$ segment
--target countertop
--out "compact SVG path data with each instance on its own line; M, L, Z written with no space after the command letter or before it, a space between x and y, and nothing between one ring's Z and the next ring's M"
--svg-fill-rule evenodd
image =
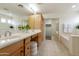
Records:
M0 39L0 49L12 44L24 39L25 38L29 37L42 31L40 30L30 30L27 32L23 32L17 33L9 37Z
M72 34L71 37L79 37L79 34Z
M70 40L71 37L70 34L65 34L59 33L59 36L62 36L64 39L69 40Z

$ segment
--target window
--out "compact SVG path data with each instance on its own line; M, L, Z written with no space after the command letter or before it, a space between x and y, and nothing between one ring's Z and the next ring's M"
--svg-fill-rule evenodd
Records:
M11 24L11 20L9 18L8 23L9 24Z
M5 18L1 18L1 23L6 23L6 19Z

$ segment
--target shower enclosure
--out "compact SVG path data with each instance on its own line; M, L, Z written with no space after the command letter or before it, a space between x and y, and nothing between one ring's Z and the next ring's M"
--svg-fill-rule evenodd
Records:
M58 18L47 18L45 21L45 37L47 40L51 40L52 38L56 37L56 32L59 32L59 22Z
M45 38L49 40L51 40L52 34L52 20L50 19L46 19L45 22Z

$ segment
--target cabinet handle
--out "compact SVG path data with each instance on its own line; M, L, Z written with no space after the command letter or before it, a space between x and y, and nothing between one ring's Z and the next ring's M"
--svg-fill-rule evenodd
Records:
M30 47L26 48L29 49L29 48Z

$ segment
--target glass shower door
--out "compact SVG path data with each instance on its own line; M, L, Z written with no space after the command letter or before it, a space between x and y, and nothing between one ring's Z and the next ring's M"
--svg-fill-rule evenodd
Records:
M51 32L52 28L52 25L50 24L46 24L46 38L47 40L51 40L52 34L52 30Z

